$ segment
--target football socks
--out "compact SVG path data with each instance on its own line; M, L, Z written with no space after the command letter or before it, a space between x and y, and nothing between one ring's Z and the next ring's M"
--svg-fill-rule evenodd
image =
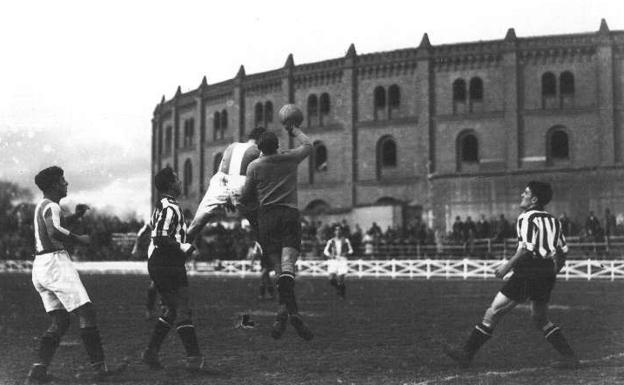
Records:
M493 329L487 326L482 323L476 325L468 339L463 349L472 357L491 337L493 332Z
M154 328L150 341L148 345L148 349L154 352L158 352L162 343L166 337L171 328L171 326L167 321L162 318L159 318Z
M285 306L289 314L298 314L298 309L295 298L294 291L294 274L287 272L283 272L279 277L277 283L277 287L279 295L279 303Z
M566 357L572 357L575 355L564 336L559 327L558 327L551 322L548 322L543 328L544 337L560 354Z
M199 347L195 330L194 326L191 320L185 320L178 323L176 328L177 332L181 339L185 349L187 357L191 357L200 356Z
M104 354L102 346L101 339L99 331L97 327L86 327L80 329L80 335L82 339L88 355L91 362L94 367L98 366L103 364L104 360Z

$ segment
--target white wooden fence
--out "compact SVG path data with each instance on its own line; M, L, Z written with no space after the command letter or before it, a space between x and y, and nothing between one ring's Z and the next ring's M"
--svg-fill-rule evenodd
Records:
M425 259L423 260L354 260L348 261L350 277L407 278L429 279L433 278L452 279L489 279L494 277L494 269L504 261L500 260L488 260L472 259L450 260ZM559 275L560 279L609 280L624 279L624 260L588 260L568 260L564 268ZM188 264L188 271L193 275L255 276L259 274L260 267L258 262L252 263L246 260L228 261L215 262L199 262L195 264ZM75 262L77 269L85 273L118 274L147 274L146 262L128 261L109 261L107 262ZM301 260L297 262L298 276L325 276L327 269L326 261L317 260ZM31 261L10 261L0 261L0 272L29 272L33 266Z

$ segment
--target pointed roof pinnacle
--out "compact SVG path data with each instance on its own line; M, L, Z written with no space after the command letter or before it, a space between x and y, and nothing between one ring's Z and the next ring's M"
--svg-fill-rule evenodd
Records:
M347 57L349 58L357 56L356 48L355 47L354 43L351 43L347 51L346 56Z
M166 99L165 100L165 95L163 94L161 99L160 104L164 104Z
M294 66L294 60L293 55L294 54L290 53L287 58L284 66L285 68L289 68Z
M427 33L424 33L419 46L418 48L430 49L431 48L431 44Z
M200 85L200 88L204 88L208 86L207 79L205 75L204 75L202 79L202 81Z
M509 28L506 33L505 38L504 40L508 42L512 42L517 40L517 37L514 28Z
M600 34L607 34L611 31L610 30L604 17L601 20L599 31Z
M236 75L237 78L241 78L246 76L244 65L241 65Z
M181 87L180 84L177 88L175 95L175 97L176 97L180 96L182 92L181 91Z

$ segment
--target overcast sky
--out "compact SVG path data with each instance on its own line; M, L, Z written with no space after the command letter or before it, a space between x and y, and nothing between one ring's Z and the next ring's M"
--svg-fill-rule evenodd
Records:
M150 123L153 110L163 95L170 100L179 84L184 92L196 88L205 75L209 84L233 78L243 63L248 74L282 67L290 52L298 64L344 56L349 44L354 43L358 54L417 46L426 31L433 45L503 38L508 28L514 27L518 37L596 31L603 17L612 30L624 30L624 0L564 1L442 1L424 2L388 0L332 1L130 1L35 1L19 0L0 4L0 46L2 50L0 76L0 179L11 180L37 192L32 180L38 170L55 163L66 170L70 198L99 207L113 207L117 213L132 211L144 218L149 212Z

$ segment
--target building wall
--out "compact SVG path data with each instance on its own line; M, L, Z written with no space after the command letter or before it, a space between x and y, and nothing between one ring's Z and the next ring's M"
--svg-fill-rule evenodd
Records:
M241 140L255 125L263 125L277 133L282 151L295 144L282 129L278 121L278 109L287 102L299 105L304 113L303 129L313 141L325 145L328 157L326 170L315 170L312 159L302 162L298 172L300 208L304 209L319 200L327 204L333 213L352 213L391 198L406 206L422 206L424 212L431 212L435 225L445 227L454 216L516 216L520 189L527 181L534 178L555 182L555 197L551 209L580 215L590 209L598 212L608 207L624 211L624 200L619 191L623 157L624 31L609 32L605 24L597 33L524 38L517 38L511 29L503 40L431 46L426 35L420 47L358 56L352 46L345 57L296 66L290 56L283 68L247 76L242 67L236 78L214 85L202 84L198 89L185 93L178 91L172 100L160 102L154 113L155 150L164 142L166 127L178 128L178 143L183 143L184 120L194 117L196 137L195 146L153 156L153 173L159 166L176 165L180 175L187 158L193 163L193 192L181 202L193 209L214 172L214 156L234 140ZM548 148L548 135L554 127L561 127L569 136L569 160L552 160ZM468 131L478 139L478 163L464 163L458 157L458 137ZM330 96L330 112L321 119L308 120L307 101L311 94L319 99L324 92ZM381 138L392 138L396 146L396 166L379 168L378 145ZM562 100L559 91L560 76L565 70L574 74L574 97ZM557 78L557 96L544 100L542 93L542 74L552 72ZM255 122L255 106L268 101L273 105L273 121ZM228 112L228 128L215 141L213 115L217 112ZM466 104L453 102L453 82L460 78L466 81ZM482 79L484 99L471 103L469 81L474 78ZM389 109L388 90L393 84L400 88L400 107ZM374 90L382 86L386 93L386 109L375 109ZM200 144L200 120L205 128L205 142ZM204 181L199 180L202 158Z

